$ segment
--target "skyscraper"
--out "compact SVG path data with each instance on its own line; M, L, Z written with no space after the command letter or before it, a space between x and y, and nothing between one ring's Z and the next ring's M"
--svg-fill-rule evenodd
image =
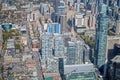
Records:
M94 62L95 60L95 65L99 68L103 66L106 62L106 53L107 39L107 32L108 22L108 18L106 14L107 6L105 4L101 4L101 7L98 7L101 9L97 9L101 11L98 12L97 22L96 31L96 37L95 52L95 59ZM106 72L106 67L104 67L104 77Z

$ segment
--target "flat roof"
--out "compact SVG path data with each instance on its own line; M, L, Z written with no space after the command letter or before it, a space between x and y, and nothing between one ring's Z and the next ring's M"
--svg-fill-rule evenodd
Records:
M67 74L71 73L75 73L88 72L95 72L95 69L93 64L80 64L78 65L65 65L64 68L64 73Z
M83 72L79 73L73 73L66 75L66 80L98 80L94 72Z

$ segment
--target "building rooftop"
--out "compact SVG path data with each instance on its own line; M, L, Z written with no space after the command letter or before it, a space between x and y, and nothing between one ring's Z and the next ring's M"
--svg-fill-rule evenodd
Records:
M95 69L93 64L81 64L79 65L65 65L64 68L64 73L67 74L71 73L75 73L88 72L95 72Z
M120 63L120 55L118 55L116 56L112 59L112 62Z
M82 64L78 65L65 65L64 68L64 73L66 77L66 80L98 80L97 73L96 74L96 69L95 69L93 64Z
M97 78L94 72L83 72L79 73L74 73L67 75L66 76L66 80L97 80Z

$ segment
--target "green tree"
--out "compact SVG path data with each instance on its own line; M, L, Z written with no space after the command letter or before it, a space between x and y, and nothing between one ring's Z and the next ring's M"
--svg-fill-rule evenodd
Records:
M20 49L20 44L15 44L15 49Z

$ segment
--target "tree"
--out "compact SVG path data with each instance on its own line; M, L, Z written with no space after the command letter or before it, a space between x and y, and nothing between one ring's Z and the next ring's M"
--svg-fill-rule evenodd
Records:
M15 49L20 49L20 44L15 44Z
M84 40L86 44L87 44L92 48L94 48L95 43L94 40L91 40L93 39L88 36L85 36Z

